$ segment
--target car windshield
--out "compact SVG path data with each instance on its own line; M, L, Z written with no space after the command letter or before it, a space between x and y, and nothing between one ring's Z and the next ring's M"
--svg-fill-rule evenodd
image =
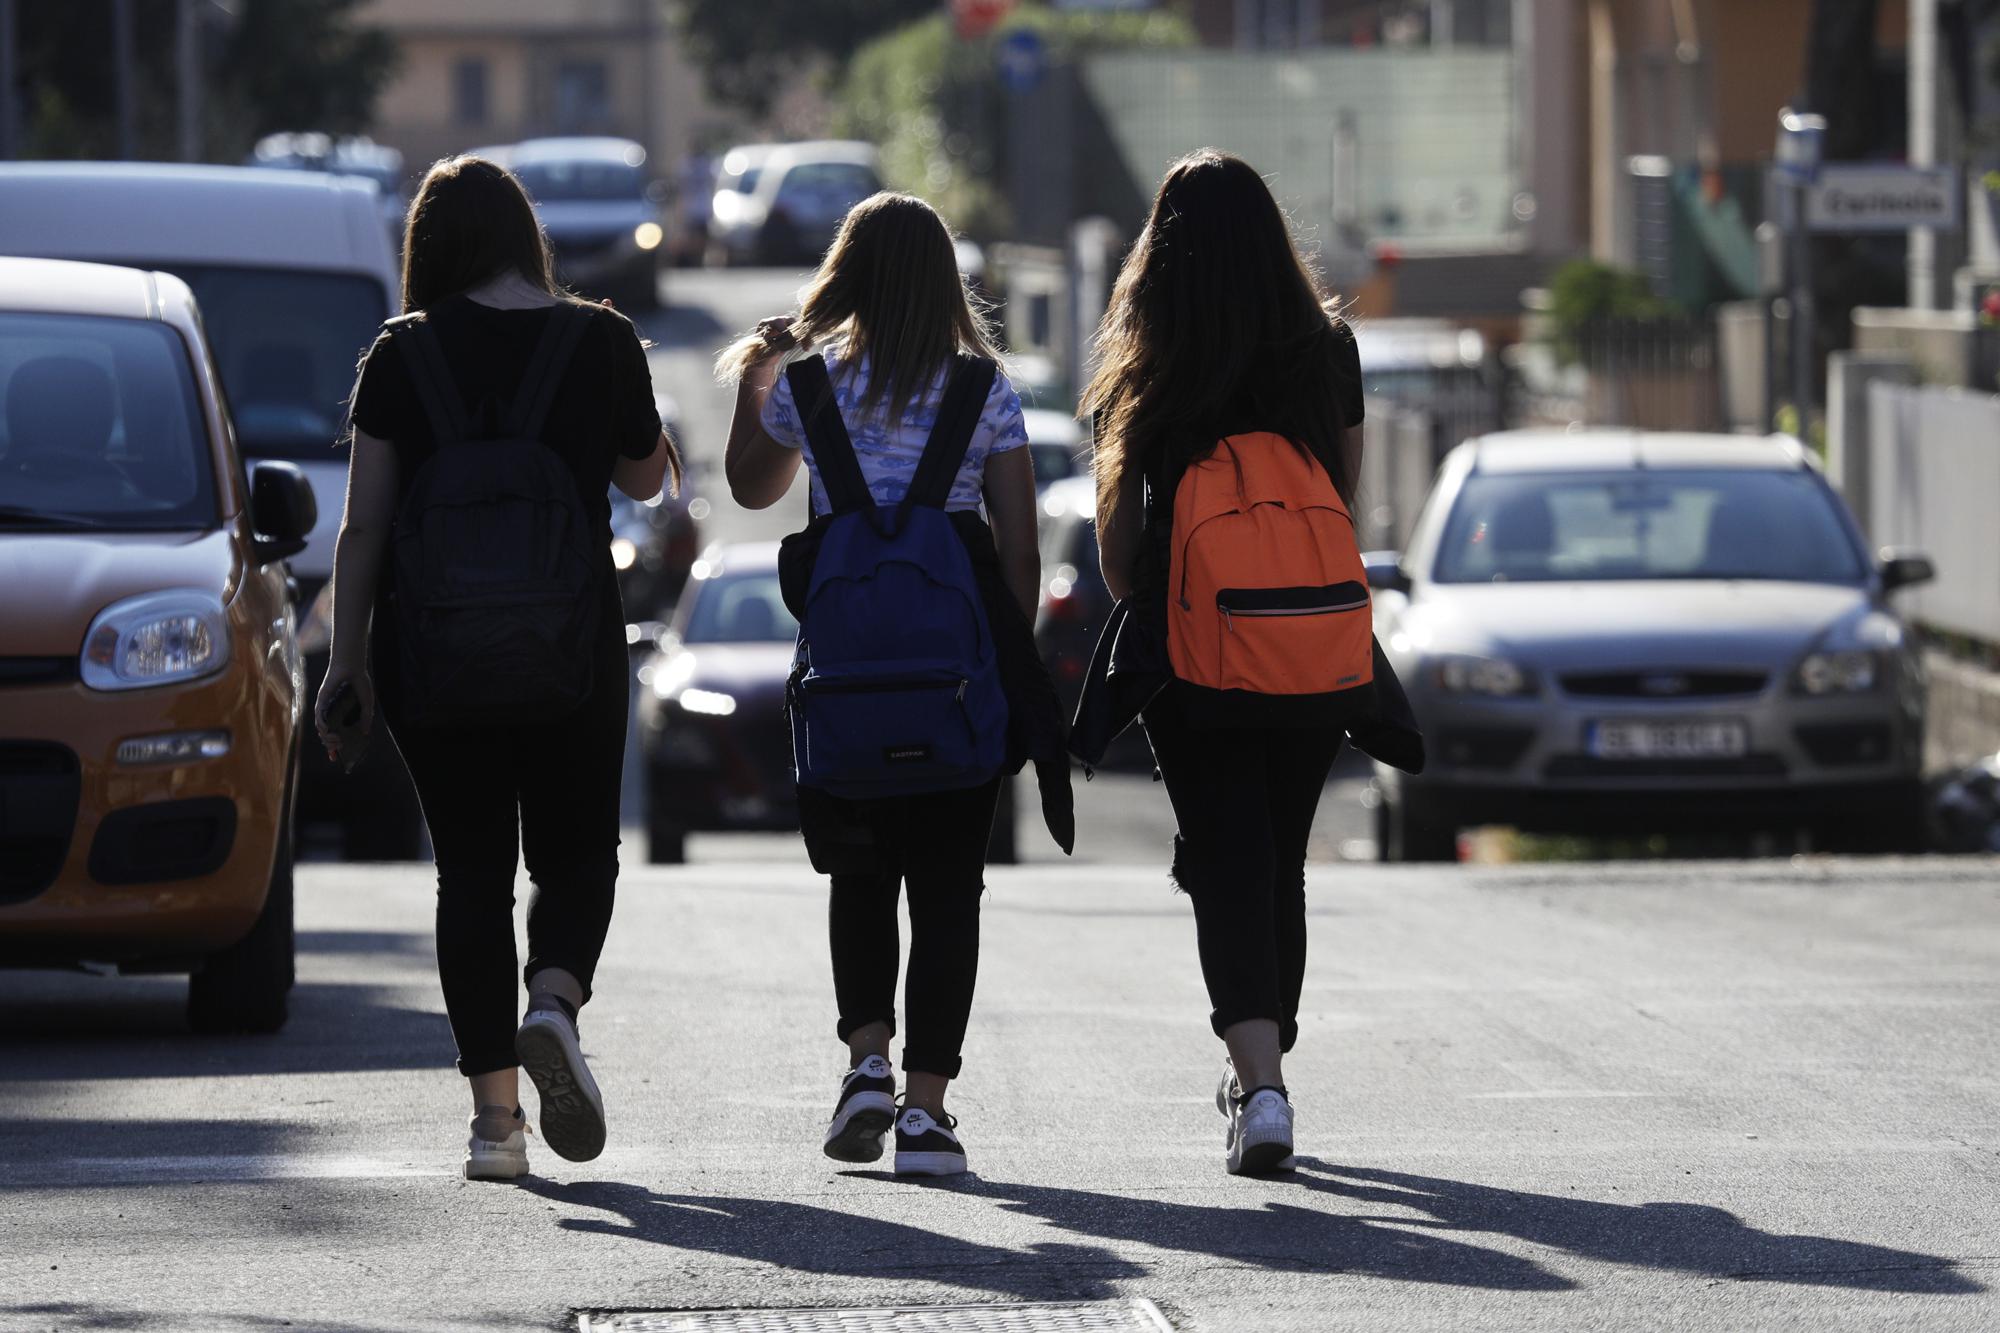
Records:
M186 346L172 328L153 321L75 315L0 313L0 528L206 529L220 521L209 448Z
M798 625L784 603L776 571L723 574L696 583L690 617L681 636L684 643L791 643L796 639Z
M1031 460L1035 481L1038 487L1078 475L1080 469L1075 453L1070 447L1056 444L1031 443Z
M205 266L149 261L138 265L170 272L186 281L197 299L210 345L227 395L242 452L249 457L318 461L335 459L357 366L387 316L388 295L378 280L362 275L287 269Z
M643 198L648 180L640 168L618 162L591 160L551 160L517 166L516 173L533 198L541 202L574 201L627 201Z
M1857 584L1867 576L1862 557L1822 486L1805 471L1693 470L1583 474L1501 474L1469 477L1453 506L1432 574L1439 583L1716 579L1773 580Z
M880 190L880 181L871 169L860 164L840 162L808 162L793 166L785 175L779 189L779 202L789 207L816 206L831 211L845 212L848 208Z

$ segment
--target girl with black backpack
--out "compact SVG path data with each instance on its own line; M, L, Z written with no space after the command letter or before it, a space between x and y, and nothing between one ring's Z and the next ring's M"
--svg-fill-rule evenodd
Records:
M1293 1120L1281 1060L1295 1042L1306 951L1304 863L1313 816L1348 722L1373 704L1369 598L1349 512L1359 460L1362 397L1354 335L1325 302L1292 243L1283 214L1259 174L1235 157L1203 150L1173 165L1160 188L1148 224L1127 258L1097 337L1099 366L1083 404L1095 416L1098 538L1105 582L1171 659L1171 677L1142 715L1178 824L1172 875L1192 901L1213 1029L1229 1050L1216 1104L1229 1119L1227 1168L1234 1173L1289 1169L1293 1156Z
M540 1092L540 1131L554 1152L573 1161L597 1157L606 1139L603 1098L581 1054L577 1026L613 911L628 684L625 622L611 563L608 487L643 501L681 478L680 457L660 424L643 347L630 321L607 308L574 301L554 284L549 247L525 190L508 171L482 158L458 157L432 166L410 207L404 241L403 308L366 354L354 392L347 506L336 549L331 657L315 716L330 757L351 763L379 717L386 722L420 795L438 866L437 949L446 1007L474 1108L463 1174L470 1179L515 1179L529 1170L517 1072L524 1064ZM518 844L535 886L528 917L527 1013L519 1022L512 907Z
M752 509L779 502L804 461L810 473L811 524L786 542L780 561L786 600L801 622L799 654L788 692L797 760L802 831L815 868L831 876L829 929L840 1036L850 1057L822 1149L837 1161L875 1162L893 1125L897 1174L950 1175L966 1170L965 1152L943 1103L948 1082L958 1076L976 976L985 855L1004 775L1035 759L1051 828L1066 851L1073 838L1062 719L1030 629L1040 590L1034 481L1020 399L998 368L989 333L958 272L952 235L929 205L907 196L880 193L851 210L794 315L765 321L724 355L719 370L740 385L725 461L733 497ZM907 886L912 935L906 988L905 1099L899 1115L888 1048L896 1030L897 903Z

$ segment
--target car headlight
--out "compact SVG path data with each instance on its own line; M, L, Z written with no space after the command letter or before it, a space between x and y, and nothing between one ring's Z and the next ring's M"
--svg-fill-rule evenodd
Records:
M1533 673L1506 659L1471 656L1452 656L1435 661L1429 668L1430 682L1445 693L1482 695L1490 697L1512 697L1535 693L1537 685Z
M630 569L637 560L638 548L630 538L618 537L611 542L610 549L612 559L615 569L622 572Z
M1818 696L1864 693L1875 689L1881 675L1876 654L1865 650L1814 652L1803 659L1794 675L1795 688L1804 694Z
M656 222L648 221L639 224L634 230L633 235L634 244L641 250L648 251L656 249L664 239L664 229Z
M733 696L723 692L690 687L682 690L677 698L680 706L685 712L713 716L730 716L736 711L737 702Z
M81 680L87 687L104 691L136 689L199 679L220 672L229 662L230 644L225 610L218 597L192 589L151 593L119 601L101 611L89 627L80 664Z

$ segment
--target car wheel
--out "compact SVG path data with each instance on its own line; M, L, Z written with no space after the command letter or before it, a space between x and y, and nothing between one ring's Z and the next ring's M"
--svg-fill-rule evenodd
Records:
M647 858L649 863L657 865L682 864L686 863L686 829L677 823L653 799L649 798L647 816Z
M289 993L295 981L295 906L292 835L289 815L275 855L265 905L246 937L214 955L190 978L187 1009L189 1025L200 1033L276 1033L287 1021Z
M1409 863L1447 863L1458 861L1456 827L1437 819L1419 798L1414 800L1407 792L1393 800L1385 790L1376 806L1378 855L1382 861Z
M1912 781L1906 791L1899 792L1868 818L1837 821L1812 830L1812 842L1815 850L1840 854L1877 855L1911 854L1926 850L1929 840L1923 787Z

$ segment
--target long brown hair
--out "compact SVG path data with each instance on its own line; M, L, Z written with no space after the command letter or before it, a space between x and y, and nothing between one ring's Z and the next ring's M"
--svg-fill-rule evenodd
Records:
M576 300L556 282L550 245L526 189L512 172L485 158L463 155L438 161L424 175L407 215L403 247L402 302L404 314L426 309L447 298L465 293L511 271L558 302ZM667 435L668 489L678 496L684 479L684 465L676 440Z
M567 295L555 283L549 244L526 190L511 172L487 159L466 155L437 161L424 175L407 215L403 247L402 300L404 313L426 309L445 298L466 292L511 271L555 298Z
M1165 462L1170 475L1210 450L1223 433L1257 428L1283 434L1321 459L1343 498L1351 503L1355 479L1344 475L1339 446L1344 422L1339 404L1358 387L1340 384L1339 354L1352 336L1295 248L1283 212L1257 171L1235 156L1205 148L1174 163L1160 187L1148 222L1122 267L1096 340L1097 367L1081 406L1095 418L1095 463L1100 513L1109 513L1116 487L1129 469Z
M869 373L861 395L864 410L883 408L896 420L926 391L954 354L961 351L998 359L988 321L971 296L959 269L952 235L941 217L925 202L912 196L883 192L862 201L849 212L793 316L791 334L806 349L837 335L846 338L845 361L855 367L866 357ZM723 379L736 380L771 348L754 333L724 351L716 368Z

